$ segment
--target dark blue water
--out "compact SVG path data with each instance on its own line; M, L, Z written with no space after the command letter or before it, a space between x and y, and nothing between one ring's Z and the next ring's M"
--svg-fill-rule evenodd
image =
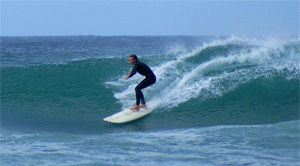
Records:
M294 165L299 164L299 84L300 42L297 38L183 37L172 36L168 37L115 37L76 36L72 37L1 37L1 157L3 165L128 165L134 163L138 165ZM136 53L140 60L148 64L157 76L157 83L143 91L148 102L158 105L153 113L144 118L125 124L112 124L102 121L105 117L133 105L135 100L134 88L143 78L137 75L128 80L123 79L132 66L128 63L128 55Z

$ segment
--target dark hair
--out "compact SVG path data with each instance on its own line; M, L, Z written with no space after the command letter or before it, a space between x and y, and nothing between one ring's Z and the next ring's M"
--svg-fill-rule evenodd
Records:
M137 60L138 62L138 59L136 55L134 54L132 54L128 57L130 58L131 57Z

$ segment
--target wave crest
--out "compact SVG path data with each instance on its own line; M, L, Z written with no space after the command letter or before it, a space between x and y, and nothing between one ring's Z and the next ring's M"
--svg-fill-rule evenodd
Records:
M193 98L205 99L218 96L222 96L223 94L233 90L240 85L260 77L269 78L277 76L282 76L288 79L299 78L300 46L300 40L259 39L257 38L252 39L244 38L232 37L227 39L213 41L209 43L205 43L197 49L191 52L183 54L175 54L173 59L151 67L157 77L157 83L153 86L144 90L146 96L150 96L151 102L155 102L160 108L172 108ZM125 90L120 92L116 92L114 96L123 104L123 107L129 107L134 101L134 87L141 77L135 77L132 82L124 82L126 86ZM178 46L174 52L178 52ZM118 81L122 81L120 78Z

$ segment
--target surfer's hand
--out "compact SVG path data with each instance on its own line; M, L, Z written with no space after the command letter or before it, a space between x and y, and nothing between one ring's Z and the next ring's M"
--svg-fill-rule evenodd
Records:
M132 70L131 71L130 69L129 74L132 74Z
M124 77L124 79L129 79L129 76L125 76L127 77Z

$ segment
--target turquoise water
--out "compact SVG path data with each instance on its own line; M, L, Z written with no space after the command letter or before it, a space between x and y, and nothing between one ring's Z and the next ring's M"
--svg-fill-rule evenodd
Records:
M2 134L1 156L3 165L133 165L171 165L272 165L286 165L294 166L299 164L299 120L269 125L234 125L180 129L152 131L135 131L106 134L84 135L80 135L61 133L8 133Z
M146 37L113 37L76 36L72 37L1 37L1 161L3 165L84 165L129 165L133 163L140 165L277 165L297 165L299 161L299 87L300 41L296 38L252 38L230 37ZM157 105L153 113L141 119L125 124L112 124L102 121L105 117L133 105L135 100L134 88L143 77L137 75L128 80L122 79L132 67L128 61L128 56L132 53L137 54L140 59L152 68L157 77L157 84L143 90L146 100Z

